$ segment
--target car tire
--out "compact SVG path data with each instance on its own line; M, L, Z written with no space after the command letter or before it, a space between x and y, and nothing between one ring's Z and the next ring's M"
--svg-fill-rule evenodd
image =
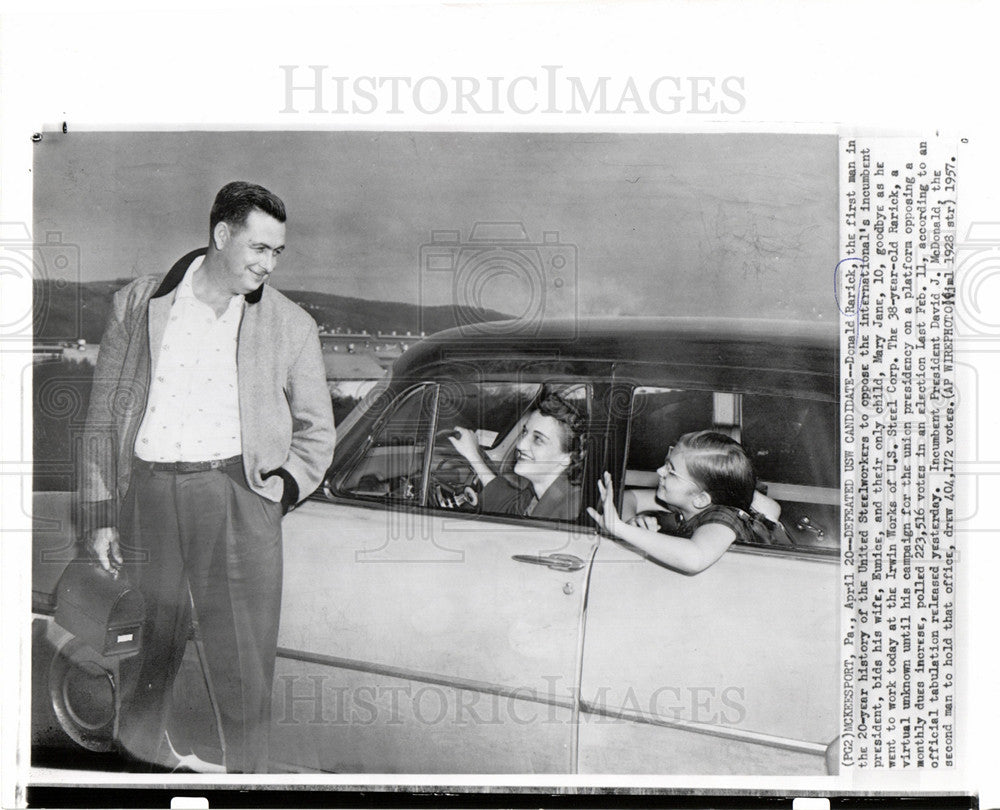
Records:
M49 670L49 694L52 708L62 730L77 744L88 750L96 752L108 752L114 748L114 732L117 707L117 685L116 668L113 661L100 655L76 638L68 638L55 652Z

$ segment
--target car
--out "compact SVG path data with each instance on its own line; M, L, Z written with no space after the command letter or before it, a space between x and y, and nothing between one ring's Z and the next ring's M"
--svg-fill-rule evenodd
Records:
M431 336L410 348L339 426L336 457L322 487L284 518L284 587L273 698L271 769L276 772L682 774L823 774L835 769L839 717L840 447L838 331L830 324L751 320L635 318L552 321L529 331L512 324L466 325ZM511 476L515 444L533 404L548 391L557 391L589 416L582 487L584 507L599 505L598 478L609 471L624 515L655 502L658 466L681 434L710 427L740 440L757 468L761 502L784 527L780 541L733 544L717 563L695 576L673 571L601 532L583 508L572 521L487 513L476 476L449 439L458 425L474 429L484 456L499 475ZM69 553L69 505L40 492L52 532L35 532L35 644L50 650L50 683L36 690L36 743L57 732L94 751L110 749L115 717L116 663L86 649L51 622L51 589ZM195 643L190 645L176 688L170 742L206 761L222 761Z

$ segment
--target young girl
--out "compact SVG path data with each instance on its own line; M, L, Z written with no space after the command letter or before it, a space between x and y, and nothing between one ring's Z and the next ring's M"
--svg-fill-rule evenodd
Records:
M749 531L750 513L757 477L742 445L722 434L710 431L684 434L669 451L663 465L656 471L660 477L656 500L670 507L672 511L658 516L640 514L631 522L623 521L616 510L610 475L605 471L603 483L599 483L603 513L588 507L588 513L604 530L638 548L651 558L685 574L697 574L715 563L738 537L746 538Z

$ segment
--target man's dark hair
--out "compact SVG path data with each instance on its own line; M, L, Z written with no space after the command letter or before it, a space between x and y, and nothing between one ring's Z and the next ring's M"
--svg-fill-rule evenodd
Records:
M561 450L570 454L570 462L566 472L568 480L575 485L581 483L585 457L585 435L587 428L587 418L582 414L565 398L554 392L545 391L536 408L542 415L552 417L562 424L564 429Z
M264 187L243 181L235 181L227 184L216 195L210 214L210 232L214 232L216 225L220 222L227 222L235 231L243 228L251 211L257 209L283 223L286 221L286 211L281 199Z

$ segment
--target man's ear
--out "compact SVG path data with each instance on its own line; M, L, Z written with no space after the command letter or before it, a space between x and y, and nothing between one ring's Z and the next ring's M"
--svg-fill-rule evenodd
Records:
M229 225L224 221L218 222L213 230L212 236L214 247L218 250L223 249L228 242L232 235Z

